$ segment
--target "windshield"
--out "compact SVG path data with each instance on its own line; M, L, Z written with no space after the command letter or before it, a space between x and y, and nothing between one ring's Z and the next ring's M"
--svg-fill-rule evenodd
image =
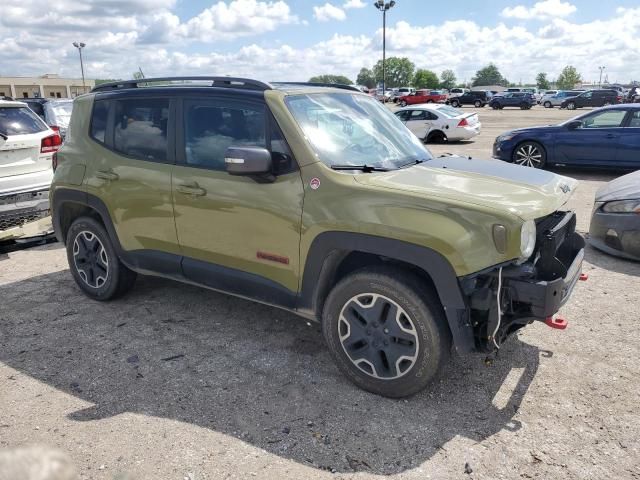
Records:
M287 97L286 104L315 151L319 159L328 166L343 165L367 165L373 167L391 169L397 168L415 160L428 160L433 158L431 154L416 136L407 129L401 121L379 102L367 96L347 93L317 93L319 94L299 95Z

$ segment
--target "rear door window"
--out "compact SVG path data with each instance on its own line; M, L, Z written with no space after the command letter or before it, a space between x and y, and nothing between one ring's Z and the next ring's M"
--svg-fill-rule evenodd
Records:
M44 123L32 110L27 107L0 107L0 133L7 135L18 135L38 133L44 131L48 128Z
M132 98L115 101L115 120L113 149L118 152L137 159L163 162L168 160L167 149L167 136L169 113L169 98Z

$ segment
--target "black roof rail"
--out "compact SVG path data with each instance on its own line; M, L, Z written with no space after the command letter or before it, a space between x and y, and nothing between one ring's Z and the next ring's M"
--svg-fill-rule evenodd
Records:
M334 83L314 82L270 82L270 85L277 88L279 86L298 86L305 87L303 86L320 87L326 87L342 89L346 90L355 91L362 93L361 90L354 86L350 85Z
M192 81L211 82L211 87L221 87L262 91L269 90L273 88L270 84L263 82L251 79L237 77L217 76L187 76L185 77L171 77L145 78L111 82L98 85L91 90L92 92L136 88L143 84L173 82L188 81Z

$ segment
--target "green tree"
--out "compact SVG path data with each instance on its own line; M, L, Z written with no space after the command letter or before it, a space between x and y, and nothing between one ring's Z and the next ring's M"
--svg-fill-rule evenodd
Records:
M415 65L406 57L388 57L385 62L386 77L385 88L390 88L408 86L412 84L415 69ZM373 68L374 77L377 82L382 82L382 60L379 60Z
M504 78L495 64L491 63L477 71L475 76L472 80L472 85L475 86L500 85L505 86L509 85L508 79Z
M341 75L324 74L324 75L313 76L309 80L309 82L325 83L338 84L351 85L354 83L350 79L345 76Z
M356 79L356 84L365 86L368 88L374 88L376 85L375 79L372 70L366 68L362 68L359 73Z
M422 88L433 89L438 88L440 82L436 73L432 71L424 69L418 69L415 73L413 80L413 84L415 88L422 89Z
M564 89L569 90L575 88L576 84L581 83L582 79L576 68L570 65L566 65L560 74L556 82L559 89Z
M547 78L547 74L543 72L540 72L536 77L536 84L539 89L541 89L546 90L550 88L550 83Z
M449 90L455 87L457 80L456 76L453 70L446 69L442 72L440 78L440 87Z

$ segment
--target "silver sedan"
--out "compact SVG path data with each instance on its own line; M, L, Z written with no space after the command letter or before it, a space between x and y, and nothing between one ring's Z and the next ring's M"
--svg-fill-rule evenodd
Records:
M589 241L595 247L607 253L629 259L640 261L640 170L618 178L610 182L598 190L595 200L595 204L590 227Z

